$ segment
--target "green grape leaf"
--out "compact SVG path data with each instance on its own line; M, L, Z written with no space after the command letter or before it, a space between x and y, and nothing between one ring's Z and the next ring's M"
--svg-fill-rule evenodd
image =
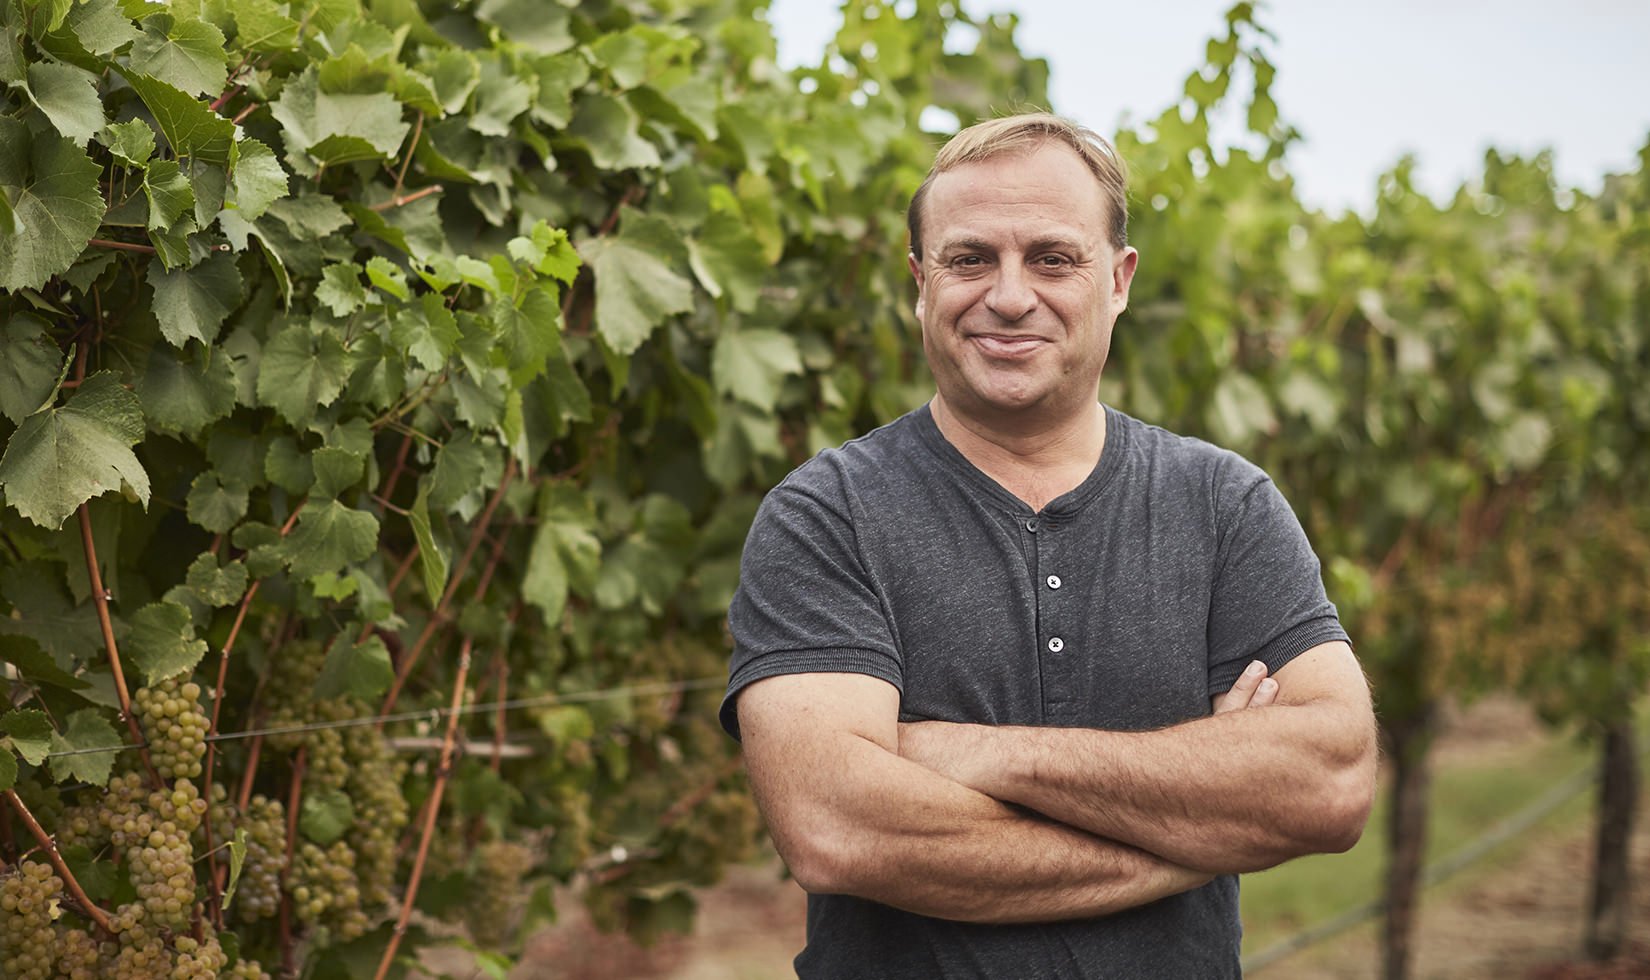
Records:
M206 471L197 476L192 483L186 499L187 515L190 521L210 532L217 534L226 533L246 514L249 501L249 492L243 483L236 481L224 483L215 471Z
M480 80L480 66L475 57L464 51L450 48L441 51L428 67L428 72L443 110L450 114L460 112Z
M277 436L271 441L264 459L264 471L268 480L289 493L296 495L307 493L314 483L315 477L313 464L310 454L299 447L293 437L284 434Z
M142 35L133 42L129 55L131 69L165 83L189 95L216 95L224 86L227 73L226 41L223 33L210 23L192 19L178 20L169 14L157 13L142 20Z
M0 290L37 289L53 276L68 270L97 230L105 209L99 182L100 169L74 141L46 132L31 134L26 124L16 119L0 119L0 194L8 200L17 231L0 227Z
M533 0L482 0L475 12L477 18L498 27L500 37L511 43L523 46L539 54L552 55L572 48L576 42L571 29L571 13L564 5Z
M324 446L310 455L314 476L313 493L323 497L335 497L361 480L365 471L365 457L341 446Z
M519 387L544 371L547 357L561 357L560 342L560 309L553 294L543 288L535 288L526 292L516 304L506 296L500 296L491 309L513 383Z
M358 645L351 645L341 640L335 641L327 656L315 685L315 696L324 699L348 695L364 701L376 701L387 691L394 680L395 672L383 640L374 634Z
M242 50L263 53L279 53L293 50L297 47L300 30L299 23L281 12L281 6L270 0L237 0L233 8L236 30L235 44Z
M596 296L595 318L597 331L617 355L632 354L667 317L692 310L693 284L678 271L687 257L680 235L663 219L625 209L619 235L587 240L577 248L594 272Z
M98 708L86 708L74 712L68 716L65 730L52 736L52 756L48 759L53 779L59 783L77 781L99 786L106 785L118 753L124 746L116 731Z
M361 268L353 263L337 263L325 267L315 293L316 300L324 305L337 317L344 318L365 307L367 294L360 281Z
M105 57L138 38L141 32L123 12L117 0L80 0L71 10L66 21L67 26L87 52L93 55Z
M331 571L311 577L308 581L309 588L316 598L324 600L341 601L355 594L358 589L358 582L354 575L340 575Z
M207 651L207 643L197 637L188 608L181 605L165 601L151 603L138 610L131 618L131 631L122 647L122 653L144 676L149 685L192 671Z
M154 311L164 337L174 346L181 347L191 338L210 345L215 339L225 319L241 300L242 280L232 255L220 252L214 254L192 268L167 270L154 263L149 264L148 281L154 292Z
M588 93L579 100L574 116L566 133L587 150L596 166L603 170L617 170L658 167L661 162L658 148L640 134L638 116L632 107L621 99L601 93Z
M753 236L742 219L732 213L716 212L709 217L699 236L688 241L691 266L700 284L714 297L726 296L735 310L748 313L756 308L761 289L767 278L769 269L761 243Z
M439 370L455 350L461 334L453 313L445 307L438 293L424 293L418 303L397 308L392 314L391 327L391 341L398 348L404 350L424 369L432 371Z
M100 372L87 378L64 407L46 409L27 418L12 436L0 461L0 485L5 487L7 501L25 517L44 528L56 528L85 501L113 489L132 493L147 507L150 493L149 478L129 447L142 440L145 424L137 396L123 387L113 373Z
M171 160L159 160L149 164L144 174L143 189L149 204L147 227L150 231L169 231L176 221L187 212L193 222L194 195L191 183L182 173L178 163Z
M342 207L330 197L312 193L303 193L296 196L283 198L270 205L269 211L291 230L294 235L304 238L322 239L350 225L350 217Z
M249 584L249 575L244 562L236 561L220 567L216 556L207 551L196 558L187 571L186 586L205 605L216 608L234 605L240 601Z
M716 390L723 395L736 398L755 407L770 411L776 407L780 386L786 376L800 374L803 368L799 350L793 337L773 329L742 329L723 333L717 338L712 358L712 374Z
M602 545L595 532L588 504L576 488L568 485L546 484L540 494L537 508L538 524L522 585L522 597L542 612L546 625L559 626L569 592L584 594L594 587L602 563Z
M529 109L537 87L509 71L507 67L496 59L488 59L481 64L481 79L474 92L474 108L467 118L468 127L484 136L504 137L510 135L512 122Z
M89 687L88 682L64 670L53 656L45 651L40 643L33 638L8 631L4 621L0 619L0 662L12 665L17 670L17 676L27 679L30 684L47 686L68 691L80 691ZM92 639L88 642L95 646L98 636L98 627L94 616L90 620ZM70 663L66 657L63 662ZM95 648L88 645L85 649Z
M350 508L335 499L325 502L309 501L301 511L297 524L282 544L282 554L290 564L294 578L305 579L328 572L336 572L353 563L365 560L377 550L379 526L377 519L370 513Z
M193 437L208 425L231 414L235 406L235 387L227 356L221 350L208 352L209 362L198 366L193 356L161 345L150 350L145 371L135 384L148 426L156 432Z
M354 806L349 796L340 789L323 788L304 793L300 806L298 822L300 831L305 838L324 847L340 839L352 827L355 817Z
M367 278L373 287L397 299L404 301L409 300L411 295L405 276L392 262L381 256L374 256L368 260L366 267Z
M288 176L270 148L256 139L247 138L236 142L230 185L233 191L233 204L241 213L241 217L250 222L264 214L274 202L288 195Z
M94 76L84 70L67 64L42 62L28 65L28 94L60 134L81 147L105 126L102 102L97 93Z
M235 830L233 839L227 845L229 856L229 875L222 899L222 908L226 913L230 908L242 872L247 851L247 832L244 826Z
M39 766L45 759L51 748L53 729L49 717L42 710L14 708L0 716L0 731L7 736L13 750L30 765Z
M331 94L320 92L318 70L312 65L297 78L287 83L280 96L270 107L273 115L284 127L290 161L293 153L304 152L317 163L328 165L354 161L389 158L398 151L410 128L402 119L402 105L385 91L371 94Z
M429 505L440 514L456 510L466 521L478 511L484 488L496 486L502 474L502 461L469 430L461 430L443 444L437 455L429 477Z
M209 163L228 165L234 144L236 127L231 121L220 116L204 103L165 81L129 69L122 73L153 116L161 132L175 153Z
M1216 386L1209 408L1207 422L1218 443L1236 449L1247 446L1258 436L1275 432L1278 422L1268 394L1258 381L1248 374L1230 372L1223 374Z
M556 130L564 130L572 118L573 95L589 81L590 69L588 61L575 51L549 57L538 58L531 63L539 82L539 91L531 112L534 119Z
M17 757L13 755L10 749L4 745L0 743L0 791L9 791L15 786L19 772Z
M313 417L318 406L329 404L339 396L349 375L348 356L337 336L328 329L314 330L307 323L291 323L264 347L257 384L257 393L261 403L275 408L283 417L296 426L306 426Z
M564 284L572 284L582 264L564 229L553 228L542 220L533 225L528 235L512 238L506 245L507 253L517 261L526 265L542 276L548 276Z
M67 666L99 647L101 640L100 628L94 608L89 604L75 605L62 584L62 576L50 565L28 562L0 570L0 590L15 612L10 616L0 616L0 634L12 634L32 639L55 661Z
M124 122L110 124L103 129L98 137L115 158L130 167L144 167L153 155L156 147L155 132L148 122L141 119L132 119Z
M14 423L21 423L25 417L44 408L55 391L66 364L66 355L49 339L46 322L31 314L18 312L0 328L0 411Z
M422 481L413 507L407 514L420 550L420 569L424 581L426 598L434 608L447 585L449 567L447 553L435 537L428 509L429 484Z

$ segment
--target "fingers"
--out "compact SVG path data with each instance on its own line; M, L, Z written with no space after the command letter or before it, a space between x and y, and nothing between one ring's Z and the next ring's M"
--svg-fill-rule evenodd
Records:
M1214 713L1218 714L1253 707L1261 707L1274 703L1278 689L1277 681L1267 677L1265 664L1257 660L1250 663L1243 673L1234 683L1231 689L1215 700Z

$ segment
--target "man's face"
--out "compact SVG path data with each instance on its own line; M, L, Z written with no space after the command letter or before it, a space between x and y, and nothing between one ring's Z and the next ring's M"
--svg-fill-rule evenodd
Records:
M1138 254L1132 248L1117 249L1108 242L1108 211L1100 186L1074 150L1057 143L1045 143L1031 150L959 166L936 177L923 205L923 256L910 262L919 290L916 312L922 326L925 351L945 407L962 418L998 425L1030 421L1060 422L1092 409L1116 318L1125 308Z

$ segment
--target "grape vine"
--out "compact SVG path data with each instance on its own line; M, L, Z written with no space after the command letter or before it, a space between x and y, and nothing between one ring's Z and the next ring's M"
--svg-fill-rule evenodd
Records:
M763 0L62 2L0 3L0 695L0 849L7 976L332 975L369 961L385 976L435 937L405 925L419 912L510 953L570 888L606 924L646 935L690 925L694 891L754 851L761 833L708 679L725 672L724 612L759 495L810 453L863 432L928 397L902 254L904 204L943 135L924 127L1046 101L1047 65L1018 51L1014 17L973 18L949 0L852 0L820 65L781 71ZM1391 719L1450 685L1547 676L1487 661L1424 616L1467 604L1461 580L1489 581L1483 609L1511 589L1483 558L1514 501L1548 517L1644 483L1650 198L1642 168L1593 197L1558 192L1549 161L1491 159L1483 179L1447 206L1424 200L1395 168L1372 217L1307 213L1286 176L1291 131L1269 94L1273 70L1250 4L1237 4L1175 105L1116 140L1135 171L1133 238L1145 257L1102 394L1136 415L1246 451L1280 479L1311 533ZM1235 105L1251 126L1246 148L1213 146L1209 116ZM1617 644L1589 676L1644 677L1642 651Z

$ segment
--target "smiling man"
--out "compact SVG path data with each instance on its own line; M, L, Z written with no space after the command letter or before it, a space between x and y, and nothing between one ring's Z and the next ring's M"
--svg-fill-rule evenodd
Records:
M1103 138L1054 115L1027 113L965 129L944 148L909 208L910 256L923 342L938 392L926 406L801 466L766 498L749 537L730 621L735 644L722 722L743 741L750 777L777 848L810 896L807 944L795 963L802 978L1063 977L1239 977L1237 875L1311 852L1345 850L1360 836L1374 792L1375 744L1369 693L1299 523L1266 474L1233 453L1141 423L1097 401L1097 387L1139 257L1127 244L1124 168Z

